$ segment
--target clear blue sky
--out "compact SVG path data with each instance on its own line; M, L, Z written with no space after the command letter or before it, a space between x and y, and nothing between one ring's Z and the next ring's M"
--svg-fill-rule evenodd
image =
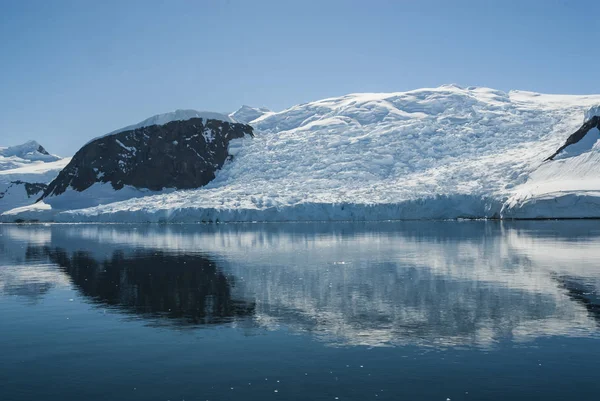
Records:
M377 1L306 0L302 1L151 1L60 1L0 0L0 145L12 145L35 138L55 154L70 155L91 138L154 115L180 108L230 112L243 104L268 107L277 110L308 101L355 92L379 91L392 92L450 83L491 87L503 90L519 89L550 93L600 93L600 54L597 49L600 0L568 0Z

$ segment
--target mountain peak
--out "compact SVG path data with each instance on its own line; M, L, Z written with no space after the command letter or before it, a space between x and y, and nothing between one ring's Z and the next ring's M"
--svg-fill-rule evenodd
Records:
M6 157L17 157L25 159L34 160L40 160L35 157L40 156L42 160L44 156L48 156L52 157L57 160L58 157L50 155L43 146L34 140L30 140L20 145L11 146L4 148L0 148L0 155Z
M441 88L458 89L462 90L466 89L460 85L459 85L455 83L450 83L448 84L444 84L439 87ZM476 88L474 87L473 87L471 88ZM467 89L469 89L468 87Z
M30 140L22 144L8 147L0 147L0 171L8 170L25 166L30 164L33 162L52 162L60 160L61 158L55 155L50 154L44 147L34 140Z
M41 154L46 155L50 155L43 146L36 141L35 140L31 140L26 142L23 146L29 147L31 149Z

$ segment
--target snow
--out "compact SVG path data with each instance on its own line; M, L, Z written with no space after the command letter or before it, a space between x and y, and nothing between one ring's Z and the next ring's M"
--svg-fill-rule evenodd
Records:
M38 149L43 148L37 141L29 141L20 145L5 147L0 147L0 171L18 168L34 163L39 163L52 162L60 160L59 156L39 152Z
M592 107L587 110L584 117L584 121L587 121L592 119L593 117L600 116L600 105L597 105Z
M134 147L129 147L123 144L120 140L116 139L115 138L116 143L126 150L131 153L135 156L137 152L137 149ZM177 141L173 141L175 142ZM177 143L173 143L175 144Z
M30 183L48 183L57 176L60 171L70 162L71 158L65 158L47 163L39 161L27 163L19 163L23 166L14 169L0 170L0 192L2 195L0 198L0 213L18 207L28 205L38 199L41 193L37 196L28 196L24 184L14 184L18 181Z
M30 182L50 182L71 160L70 156L53 162L42 163L44 162L27 164L18 168L4 170L0 170L0 182L19 180ZM34 181L38 179L41 181Z
M273 112L267 108L256 108L244 105L236 111L228 115L230 118L237 122L247 124L265 115L273 114Z
M29 205L38 199L43 194L40 193L30 196L27 192L24 184L19 181L15 182L0 183L0 212L12 209L15 207L22 205Z
M600 218L600 145L598 141L600 134L599 128L592 128L579 142L569 145L551 160L547 160L528 176L528 181L516 187L512 195L505 204L501 214L508 218ZM600 114L600 106L594 106L585 111L584 122Z
M77 191L69 187L64 193L59 196L51 196L44 199L45 203L57 210L76 209L105 204L125 199L131 199L145 196L149 194L156 194L161 192L154 192L147 189L140 189L130 186L125 186L120 190L115 190L110 183L104 183L100 182L94 184L86 190L82 192Z
M298 105L280 112L266 113L251 122L255 130L255 139L246 138L233 141L229 150L235 157L219 171L214 181L204 188L143 197L78 209L56 211L52 219L59 221L135 221L140 222L351 220L483 218L490 217L536 217L535 207L523 206L533 198L564 199L566 207L579 199L586 205L576 213L597 213L595 207L600 192L599 157L595 143L584 142L578 152L570 152L567 158L544 163L582 123L582 118L600 103L600 96L548 95L519 91L504 92L488 88L445 85L437 88L428 88L405 92L352 94Z
M202 133L202 135L207 143L212 143L214 140L214 134L212 130L207 128L206 127ZM200 154L199 157L201 157Z
M47 213L52 211L51 206L47 204L42 201L33 204L15 208L6 213L10 215L18 216L30 221L37 220L37 216L38 214L46 216L48 215Z
M151 191L147 189L140 189L130 186L125 186L120 190L115 190L110 183L95 183L85 191L81 192L75 190L70 187L63 193L59 196L53 196L44 198L44 200L29 206L16 208L7 212L2 215L11 216L17 216L25 220L40 220L44 221L59 220L56 215L69 208L74 210L99 206L126 199L131 200L153 194L168 193L173 191L173 189L165 189L162 191Z
M173 121L185 121L193 118L212 119L224 121L232 123L235 122L231 117L225 114L213 112L192 110L193 109L179 109L172 112L165 113L156 115L146 119L136 124L130 125L116 130L104 135L95 138L88 142L89 143L101 138L122 132L153 125L163 125Z
M526 183L516 187L514 193L505 205L503 216L513 218L569 218L600 217L600 172L598 168L600 164L600 144L596 142L587 151L581 145L580 152L561 152L560 157L545 162L530 175ZM598 129L593 129L582 139L587 147L590 141L585 141L590 133L598 137ZM565 151L580 144L579 143L566 147Z
M568 146L564 149L557 155L552 159L556 160L568 158L577 156L592 150L600 137L600 131L597 127L589 130L587 134L579 141L575 143Z

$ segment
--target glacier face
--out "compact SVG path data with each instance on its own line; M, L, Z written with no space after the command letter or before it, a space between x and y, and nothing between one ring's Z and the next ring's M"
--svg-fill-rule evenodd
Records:
M235 159L225 164L214 180L204 188L127 200L79 210L53 211L51 218L39 213L40 205L36 206L36 217L67 221L253 221L426 219L504 217L551 217L558 210L547 203L543 214L535 214L529 205L544 203L548 199L569 199L580 202L585 191L587 207L570 216L568 206L558 217L600 217L600 173L597 167L600 156L595 144L578 154L558 160L545 161L581 126L582 120L594 114L600 104L600 96L547 95L520 91L503 92L487 88L446 86L404 92L352 94L298 105L283 111L266 113L251 121L256 138L234 140L229 148ZM4 220L17 216L32 217L27 209L5 215ZM540 191L547 183L556 181L563 183Z

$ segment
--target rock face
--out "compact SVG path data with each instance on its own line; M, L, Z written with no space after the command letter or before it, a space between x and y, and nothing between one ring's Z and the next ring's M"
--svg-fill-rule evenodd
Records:
M34 183L26 182L19 180L9 182L6 186L3 191L0 191L0 199L2 199L10 193L12 189L20 186L24 186L23 187L28 198L30 198L39 194L47 189L47 184L41 183Z
M78 151L69 163L50 184L40 199L61 194L70 187L76 191L82 192L96 183L110 183L115 190L121 190L125 185L157 191L166 188L184 189L197 188L205 185L215 177L215 173L229 157L228 148L230 141L248 135L253 136L252 126L213 119L192 118L187 120L172 121L162 125L153 125L120 132L99 138L87 144Z
M42 145L39 145L36 150L39 153L43 155L50 155L45 149Z

